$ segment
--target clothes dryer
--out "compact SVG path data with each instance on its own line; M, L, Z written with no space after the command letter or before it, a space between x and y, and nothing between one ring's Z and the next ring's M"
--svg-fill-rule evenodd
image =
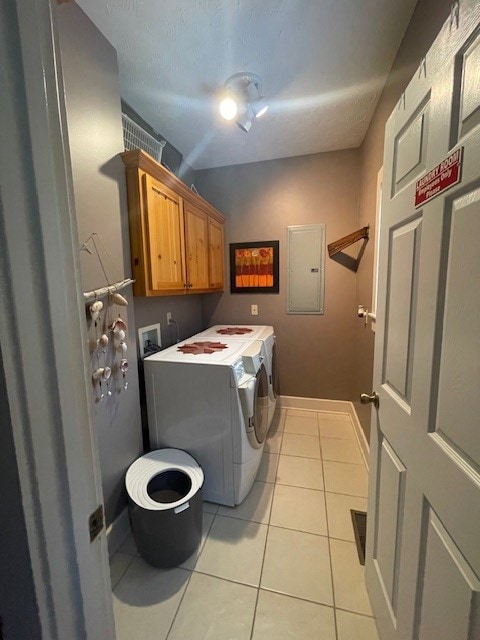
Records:
M195 339L218 339L223 338L231 340L261 340L263 344L263 353L268 379L269 395L269 407L268 422L269 428L273 419L279 392L278 369L277 365L276 344L276 338L273 326L261 325L215 325L195 335Z
M173 447L188 451L200 464L205 474L203 494L206 500L232 506L243 501L254 482L260 463L268 426L268 377L262 357L263 342L230 339L212 340L196 336L146 358L144 363L148 418L151 444L152 448Z

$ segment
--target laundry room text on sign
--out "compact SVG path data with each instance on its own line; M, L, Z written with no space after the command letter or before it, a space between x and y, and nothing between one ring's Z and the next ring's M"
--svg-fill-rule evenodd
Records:
M416 182L415 197L415 207L419 206L438 195L457 183L461 181L461 167L463 147L460 147Z

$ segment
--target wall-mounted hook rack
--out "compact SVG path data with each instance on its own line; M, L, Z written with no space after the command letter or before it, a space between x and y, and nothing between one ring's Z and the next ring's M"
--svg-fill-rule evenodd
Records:
M328 245L329 258L331 258L355 272L356 272L369 237L369 225L368 225ZM344 249L357 242L363 239L363 244L356 259L349 255L342 253Z
M104 297L111 293L115 293L128 286L135 282L135 280L128 278L122 281L109 285L90 291L83 293L84 298L84 302L87 303Z
M343 250L349 246L362 239L369 239L369 226L365 226L359 230L352 233L328 245L328 251L330 257Z

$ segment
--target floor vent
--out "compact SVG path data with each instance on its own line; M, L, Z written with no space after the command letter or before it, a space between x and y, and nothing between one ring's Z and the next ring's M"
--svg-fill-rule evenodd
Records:
M365 566L365 552L366 538L367 516L366 512L357 511L352 509L351 513L356 545L360 564Z

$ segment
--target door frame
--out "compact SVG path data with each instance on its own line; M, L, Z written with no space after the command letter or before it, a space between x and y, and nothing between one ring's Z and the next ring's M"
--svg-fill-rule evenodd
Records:
M90 544L88 517L103 502L98 451L91 416L85 309L82 294L76 224L56 20L57 3L53 0L17 0L3 4L0 26L0 84L8 89L0 93L0 116L4 130L0 160L0 338L8 402L6 426L13 437L32 575L16 577L32 585L37 603L42 639L67 638L74 640L114 640L115 635L105 530ZM2 489L19 498L16 488L8 485Z

